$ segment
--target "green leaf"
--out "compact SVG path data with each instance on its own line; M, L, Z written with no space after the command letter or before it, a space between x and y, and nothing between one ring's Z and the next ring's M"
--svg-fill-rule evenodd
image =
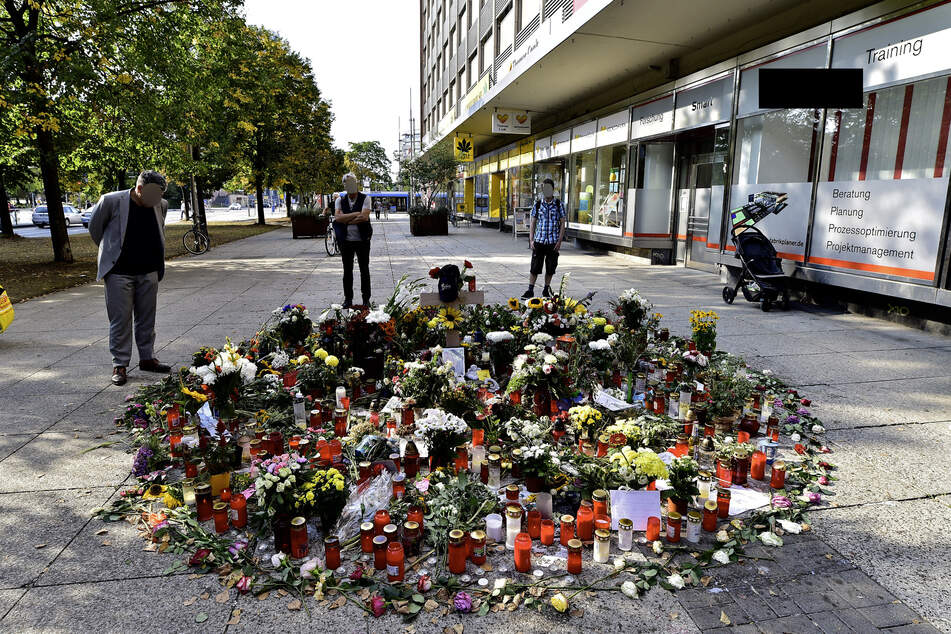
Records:
M657 575L657 570L655 569L648 569L644 570L643 575L645 579L649 579Z
M195 622L198 623L202 623L206 621L207 621L208 617L207 613L203 612L199 612L195 617Z
M411 614L415 614L419 612L422 607L422 605L418 603L411 603L408 607L410 615Z
M412 600L417 603L421 604L425 602L425 597L421 594L417 593L412 595Z
M489 612L490 608L491 607L489 602L488 601L484 601L480 607L479 612L478 611L479 616L484 616Z

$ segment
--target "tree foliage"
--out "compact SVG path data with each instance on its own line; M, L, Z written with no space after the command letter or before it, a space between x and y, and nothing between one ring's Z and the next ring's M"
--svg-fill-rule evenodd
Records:
M431 148L428 152L402 164L400 172L400 181L408 183L416 190L426 196L427 208L431 210L437 193L446 190L451 183L458 177L458 163L455 159L452 147L449 143L444 141Z
M368 184L370 189L376 191L386 191L392 189L393 181L390 173L391 165L390 160L381 144L377 141L350 142L350 149L346 154L346 166L348 170L354 173L359 182Z

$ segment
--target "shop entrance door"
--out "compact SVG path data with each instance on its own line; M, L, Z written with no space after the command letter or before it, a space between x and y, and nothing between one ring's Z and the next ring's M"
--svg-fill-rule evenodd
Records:
M724 128L715 131L710 127L678 140L679 159L678 164L677 227L676 233L677 245L677 263L698 268L711 268L715 263L715 251L707 250L708 232L711 226L711 214L722 214L724 192L726 148L728 129ZM719 236L714 236L714 242L719 242ZM720 223L712 223L716 229Z

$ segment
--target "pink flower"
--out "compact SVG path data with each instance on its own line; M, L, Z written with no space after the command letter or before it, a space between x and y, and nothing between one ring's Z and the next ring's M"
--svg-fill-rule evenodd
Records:
M818 478L818 483L821 485L825 485L829 484L829 480L828 477L823 475Z
M809 502L812 504L817 504L821 502L821 496L818 492L813 492L808 495Z
M369 603L371 609L375 617L381 617L385 612L385 603L384 599L377 594L375 594L370 598Z
M252 578L246 575L241 577L238 581L235 586L241 594L245 594L250 591L252 583Z
M425 494L428 490L430 484L428 479L424 479L419 481L415 483L416 488L421 494Z
M455 596L453 600L453 604L456 610L460 612L467 613L471 611L472 607L472 598L467 592L460 591Z
M792 505L791 499L790 501L788 497L782 496L777 496L772 499L772 506L775 508L790 508Z
M362 566L358 566L349 576L349 579L355 581L361 579L364 573L364 569Z
M432 582L429 574L424 574L419 577L417 584L417 591L421 593L428 592L432 586Z
M197 550L192 556L189 561L189 566L197 566L202 565L207 557L211 554L211 550L206 548L202 548Z

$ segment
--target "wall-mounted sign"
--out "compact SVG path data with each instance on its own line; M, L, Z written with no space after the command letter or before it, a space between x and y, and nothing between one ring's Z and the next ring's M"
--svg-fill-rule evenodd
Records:
M513 71L518 69L523 66L526 66L525 61L530 55L538 49L539 43L537 35L530 43L526 43L519 47L517 54L510 57L508 62L506 62L497 74L496 81L498 82L503 77Z
M741 71L738 101L738 116L744 116L761 110L759 104L759 71L763 69L812 68L824 68L826 64L826 44L823 43Z
M599 147L620 143L625 143L628 139L628 111L626 110L604 117L597 119L596 145Z
M483 78L478 81L466 94L463 101L467 114L470 115L481 106L483 98L489 91L489 76L487 73Z
M940 232L935 229L941 226L948 187L948 178L929 179L923 178L911 180L843 181L825 182L818 184L809 262L848 270L904 277L930 283L935 278Z
M497 110L493 113L492 120L492 133L497 134L531 134L531 116L527 111L521 110Z
M591 149L595 147L596 134L597 130L597 121L593 120L573 127L571 131L571 152L573 153Z
M951 67L951 4L943 3L933 8L918 12L906 17L854 32L833 40L832 68L862 68L864 72L864 86L866 90L922 76L944 71Z
M634 107L631 116L631 140L672 131L674 102L673 93Z
M674 129L677 130L712 124L728 120L731 114L733 89L733 77L731 73L730 75L677 93L674 117Z
M730 211L747 204L749 195L765 191L783 192L787 193L789 206L779 214L771 215L759 222L757 226L771 241L780 258L803 263L804 257L812 184L806 183L775 183L739 184L731 186ZM710 231L707 241L707 248L719 249L719 224L716 232ZM725 251L736 251L730 239L730 220L728 211ZM711 228L713 223L711 212Z
M551 157L551 136L547 136L535 140L534 145L534 156L536 161L545 160Z
M473 155L474 149L471 134L463 133L456 133L454 140L454 156L456 161L463 162L468 162L473 160Z
M571 129L567 129L556 133L551 136L550 158L564 156L570 154L571 150Z

